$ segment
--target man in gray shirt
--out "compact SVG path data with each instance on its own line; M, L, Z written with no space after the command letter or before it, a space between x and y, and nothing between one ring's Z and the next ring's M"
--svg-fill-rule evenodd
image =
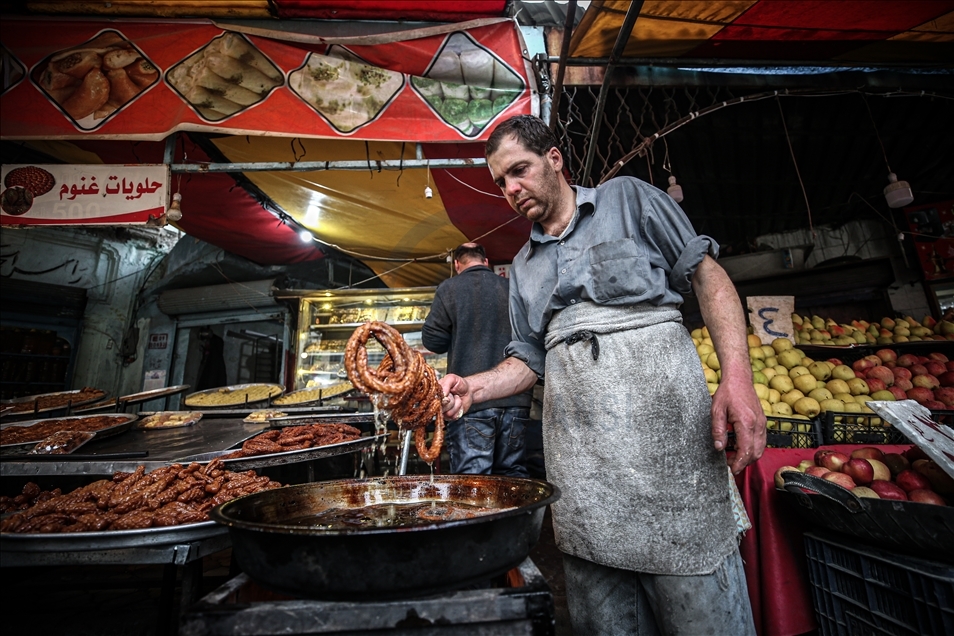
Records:
M755 634L738 545L725 453L728 425L734 427L737 451L730 468L736 473L760 457L765 445L765 417L753 388L742 306L734 286L716 261L718 246L711 238L697 235L683 212L666 193L630 177L616 178L596 188L571 187L563 177L563 158L551 130L537 118L519 115L500 123L488 139L486 153L492 176L515 211L533 222L530 239L515 257L511 269L510 306L513 340L507 347L507 358L492 370L464 378L453 374L442 379L445 413L451 417L474 404L525 390L546 376L543 425L547 477L561 489L562 498L551 507L557 544L563 553L568 605L576 634ZM723 370L720 387L710 398L694 346L677 309L686 293L695 293Z
M427 349L436 353L448 352L447 369L449 373L465 376L491 369L504 359L504 350L512 341L508 310L508 280L491 271L483 246L476 243L464 243L454 250L453 263L457 275L440 284L422 330L422 342ZM528 477L524 462L526 430L529 423L530 391L474 404L462 419L448 421L445 435L450 461L450 473L493 474Z

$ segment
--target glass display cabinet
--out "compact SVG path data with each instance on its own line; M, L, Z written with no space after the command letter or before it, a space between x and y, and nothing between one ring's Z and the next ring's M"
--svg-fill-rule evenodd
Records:
M368 290L327 290L304 294L300 298L294 390L316 387L329 390L348 381L343 361L346 343L356 328L368 321L383 321L396 328L410 346L423 354L426 361L442 376L446 370L446 354L435 354L422 347L421 330L434 296L435 287ZM369 364L376 366L384 356L384 350L373 338L368 344Z

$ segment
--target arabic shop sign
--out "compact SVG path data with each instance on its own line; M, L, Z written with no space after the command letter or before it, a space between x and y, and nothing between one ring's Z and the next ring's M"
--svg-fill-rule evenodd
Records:
M0 193L0 222L4 225L124 225L145 224L152 218L158 218L165 212L168 201L169 168L165 165L3 165L2 170L3 189Z

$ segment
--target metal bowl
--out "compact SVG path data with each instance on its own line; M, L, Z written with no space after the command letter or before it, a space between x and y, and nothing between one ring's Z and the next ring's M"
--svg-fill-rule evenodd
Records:
M327 481L286 487L243 496L212 509L210 518L229 527L235 559L242 570L261 584L281 592L323 599L354 599L365 593L376 598L401 598L439 592L484 581L522 563L539 537L546 506L560 498L558 487L541 480L483 475L447 475L434 477L412 476ZM417 502L458 503L501 510L466 519L393 527L365 527L334 530L300 524L300 520L333 508L362 508L371 504Z

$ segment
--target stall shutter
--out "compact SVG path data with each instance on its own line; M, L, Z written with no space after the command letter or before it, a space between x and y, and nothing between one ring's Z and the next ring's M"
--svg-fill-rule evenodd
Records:
M167 315L174 316L188 314L225 311L240 309L271 307L280 305L273 296L276 279L265 280L169 290L161 292L158 299L158 308Z
M5 312L78 320L83 317L87 300L87 289L39 282L6 278L0 288L0 298Z

